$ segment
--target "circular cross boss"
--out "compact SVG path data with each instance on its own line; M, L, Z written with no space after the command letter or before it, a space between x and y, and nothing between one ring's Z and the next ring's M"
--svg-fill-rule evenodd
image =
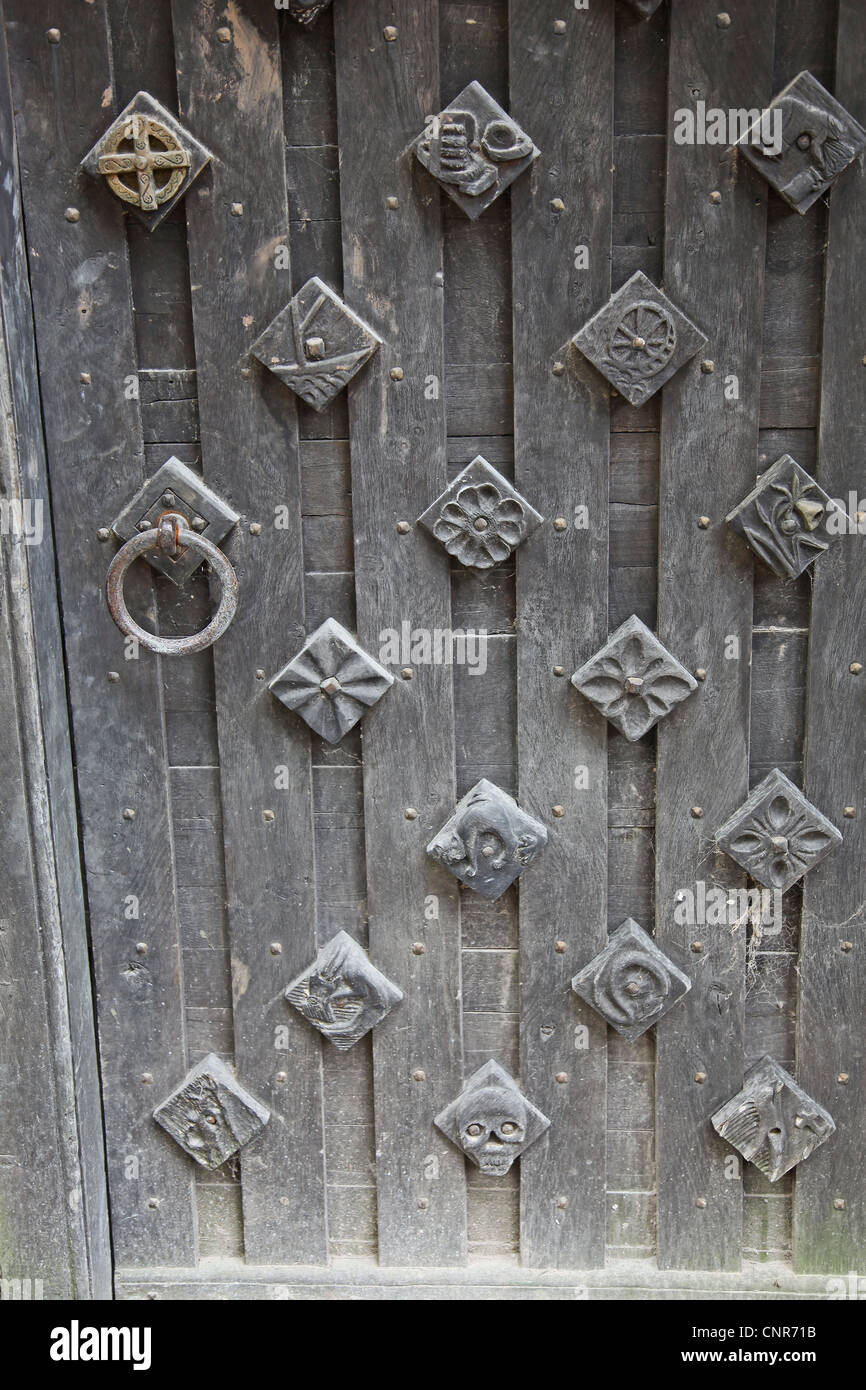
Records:
M161 122L155 118L136 114L118 128L105 142L98 163L99 172L105 175L112 191L124 201L149 211L172 199L185 180L190 161L189 156L175 135Z
M633 371L642 376L654 376L670 361L676 346L677 336L672 318L664 307L652 301L642 300L630 306L613 329L610 342L610 358L620 366Z

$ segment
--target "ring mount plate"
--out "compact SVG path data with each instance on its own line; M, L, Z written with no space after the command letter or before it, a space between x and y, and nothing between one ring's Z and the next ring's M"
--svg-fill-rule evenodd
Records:
M159 516L168 509L184 514L191 530L218 546L239 520L239 515L220 498L186 465L172 455L143 486L114 521L111 529L118 539L125 541L142 531L156 527ZM183 585L202 563L202 556L186 549L173 559L163 551L155 549L145 553L142 558L179 586Z

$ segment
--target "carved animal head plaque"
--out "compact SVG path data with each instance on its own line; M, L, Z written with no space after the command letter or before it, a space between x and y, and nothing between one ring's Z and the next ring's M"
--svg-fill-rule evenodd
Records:
M747 1072L742 1090L712 1116L711 1121L718 1134L740 1152L747 1161L754 1163L770 1182L774 1183L797 1164L805 1159L834 1133L836 1126L830 1114L807 1094L787 1072L771 1056L765 1056Z
M587 322L571 340L572 345L584 355L632 406L641 405L653 395L689 360L707 343L706 336L639 270Z
M758 882L766 887L787 890L825 857L842 839L841 833L794 785L779 769L774 769L751 793L742 807L731 816L716 833L716 843Z
M572 989L598 1011L613 1028L630 1042L634 1042L648 1029L660 1020L691 988L691 981L659 948L648 934L629 917L610 937L607 946L571 980Z
M290 15L301 24L308 25L330 4L332 0L289 0L288 10Z
M151 230L160 224L213 157L211 153L160 103L144 91L139 91L82 161L82 168L95 177L104 177L113 193Z
M355 376L379 348L382 339L318 277L313 277L303 286L252 345L249 351L314 410L321 411Z
M746 132L738 147L743 156L758 170L780 196L799 213L804 214L854 160L866 144L866 131L808 71L802 71L774 98L769 108L770 120L757 123ZM776 140L780 129L772 123L781 112L781 140ZM763 143L766 136L770 136L770 143Z
M637 616L633 614L611 635L604 647L571 676L572 683L631 743L637 740L697 689L698 682L682 664L670 654L660 641Z
M459 802L454 813L428 845L427 852L467 886L484 898L494 900L500 897L510 885L534 860L547 843L548 835L544 825L521 809L513 797L486 779L481 779Z
M375 968L362 948L347 932L341 931L322 948L313 964L287 987L284 997L340 1051L346 1051L382 1020L403 997L402 991Z
M460 1096L436 1116L434 1123L485 1175L500 1176L507 1173L515 1160L549 1128L550 1120L521 1093L514 1079L494 1061L490 1059L468 1079Z
M112 531L121 540L128 540L138 532L156 527L161 514L169 509L187 517L189 528L218 546L238 520L238 514L213 492L193 470L172 455L135 495L112 524ZM173 557L158 547L143 553L142 558L178 585L182 585L201 564L204 557L190 548L182 549Z
M259 1134L270 1118L270 1111L239 1084L227 1066L212 1052L191 1070L180 1085L153 1113L153 1118L196 1162L208 1169L218 1168Z
M508 481L491 466L483 456L478 455L418 519L418 523L431 532L460 563L477 571L484 571L507 559L518 545L540 525L543 519Z
M373 658L365 652L347 630L333 618L329 618L309 636L303 647L269 683L269 691L285 705L300 714L315 732L330 743L337 743L385 693L394 682L393 676Z
M471 219L476 219L541 153L529 137L490 96L480 83L473 81L437 116L430 119L423 133L415 141L412 148L417 159L440 183L446 192Z
M788 454L784 454L762 475L754 489L726 518L729 525L743 537L757 555L777 574L784 578L796 578L842 534L846 514L820 487L816 481Z

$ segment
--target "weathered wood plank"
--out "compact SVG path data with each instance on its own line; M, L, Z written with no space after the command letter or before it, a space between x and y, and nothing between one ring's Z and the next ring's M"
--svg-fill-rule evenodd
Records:
M525 1265L600 1265L604 1262L606 1029L598 1014L574 998L569 979L605 944L607 932L607 801L606 722L552 670L559 663L568 673L597 650L607 636L609 390L600 378L590 386L552 372L552 358L610 293L611 190L614 9L599 5L571 14L564 34L555 34L549 9L527 0L510 0L511 113L543 151L538 161L512 188L515 482L548 522L517 552L518 730L521 805L553 827L544 856L520 880L521 1077L525 1092L553 1122L544 1137L521 1159L521 1255ZM572 523L579 505L589 508L590 529L553 529L555 516ZM569 866L580 865L582 910L576 920ZM589 269L575 269L575 247L589 247ZM580 1023L588 1028L588 1047L576 1051L575 1028ZM580 767L587 769L587 788L576 789ZM566 812L561 820L551 818L556 804ZM564 953L553 948L557 938L567 944Z
M233 977L236 1061L242 1082L272 1109L271 1121L248 1157L241 1156L246 1259L321 1262L327 1255L322 1128L321 1040L282 999L282 988L316 956L309 730L271 697L256 670L272 675L303 644L304 608L296 397L247 354L250 345L291 297L291 274L281 248L289 247L278 14L269 0L256 0L231 10L229 23L218 0L179 1L172 5L181 112L190 127L204 133L216 159L186 200L204 473L209 483L243 515L228 547L241 584L237 618L214 652ZM288 529L274 527L274 507L285 505ZM287 767L286 790L275 790L275 771ZM275 1029L285 1027L286 1051L275 1049ZM231 30L229 43L216 38L223 25Z
M866 676L850 674L850 663L866 664L866 586L861 537L846 537L814 569L808 679L805 793L845 834L832 860L817 867L804 881L800 969L800 1014L797 1051L797 1080L836 1118L837 1134L797 1170L794 1205L794 1256L798 1270L830 1273L862 1268L866 1249L866 1197L861 1180L866 1099L866 1043L861 1019L866 988L864 864L866 860L866 758ZM856 165L838 183L831 195L826 269L820 425L817 478L829 495L844 499L859 479L857 466L866 438L862 328L866 291L856 252L866 234L866 175ZM840 0L835 96L861 123L866 116L861 59L866 45L866 13L856 0ZM855 819L845 819L845 806L855 807ZM853 942L853 949L842 951L842 940Z
M404 618L428 627L450 627L448 554L424 532L397 535L397 520L412 521L446 486L444 402L425 397L425 377L444 375L439 199L423 170L414 167L403 153L439 105L438 5L429 0L373 0L371 4L340 6L334 12L337 64L346 301L381 333L385 344L367 370L349 389L359 641L376 656L382 629L399 627ZM399 681L364 721L364 776L371 957L405 991L404 1003L373 1035L377 1145L379 1258L384 1264L460 1263L466 1250L464 1159L432 1128L433 1116L458 1093L462 1082L457 886L454 878L425 855L425 845L452 812L455 803L453 702L450 667L418 664L411 682ZM424 904L430 894L438 901L438 920L425 930ZM410 944L423 936L426 953L414 956ZM384 39L386 24L397 29L396 41ZM386 196L398 199L397 209L386 208ZM417 808L417 819L406 819L406 807ZM389 377L393 367L402 368L402 380Z
M729 151L706 145L679 145L668 139L665 290L707 333L706 359L715 361L715 372L705 373L694 359L663 389L660 506L659 636L688 669L706 668L708 678L680 711L658 725L656 931L659 944L693 980L692 992L657 1025L657 1115L659 1158L659 1263L664 1267L715 1270L739 1267L742 1223L742 1187L725 1176L723 1146L708 1123L709 1114L743 1084L744 934L701 924L702 955L689 952L697 928L674 923L677 894L704 879L739 887L743 878L711 850L713 830L744 800L748 790L749 658L752 612L752 560L735 545L723 520L729 505L745 496L754 481L758 430L761 303L767 197L756 181L741 172ZM748 20L720 28L714 11L674 2L670 19L669 130L678 109L693 109L696 89L709 106L755 106L771 97L775 3L750 10ZM727 400L723 388L728 373L739 378L739 401ZM726 641L731 634L739 644L738 659L726 659ZM709 990L728 1001L722 1014ZM711 518L706 530L697 525L701 515Z

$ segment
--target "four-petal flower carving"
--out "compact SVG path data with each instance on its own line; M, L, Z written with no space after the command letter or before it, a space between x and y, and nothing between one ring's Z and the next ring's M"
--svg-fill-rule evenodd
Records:
M794 785L779 769L774 769L751 794L746 803L717 831L716 840L722 849L739 863L757 881L767 887L786 890L824 857L843 838L838 830Z
M629 741L636 741L697 688L697 681L666 649L637 616L633 614L610 638L605 646L572 676L572 682Z
M310 636L302 649L270 682L269 689L282 703L302 716L314 731L330 743L337 743L384 694L393 683L393 676L358 645L349 632L330 617Z

